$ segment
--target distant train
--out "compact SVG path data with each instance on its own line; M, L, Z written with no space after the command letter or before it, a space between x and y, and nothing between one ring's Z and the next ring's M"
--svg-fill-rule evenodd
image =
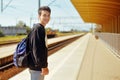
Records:
M56 36L56 30L46 29L47 35L48 38L52 38Z

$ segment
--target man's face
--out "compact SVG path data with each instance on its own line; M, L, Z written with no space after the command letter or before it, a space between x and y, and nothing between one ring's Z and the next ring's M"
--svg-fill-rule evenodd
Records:
M50 13L47 11L46 10L42 10L41 13L41 15L39 17L41 23L45 25L49 22L50 18Z

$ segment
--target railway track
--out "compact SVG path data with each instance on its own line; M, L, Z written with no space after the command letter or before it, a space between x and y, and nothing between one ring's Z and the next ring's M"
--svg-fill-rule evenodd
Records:
M0 66L0 80L7 80L11 77L20 72L24 70L24 68L17 68L13 65L13 61L12 60L10 61L5 63L4 65ZM81 36L77 37L63 41L53 44L49 45L48 48L48 54L49 56L53 54L55 52L59 50L65 46L79 38Z

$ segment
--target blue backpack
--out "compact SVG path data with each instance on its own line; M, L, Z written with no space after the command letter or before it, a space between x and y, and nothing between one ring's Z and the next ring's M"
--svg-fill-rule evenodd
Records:
M14 51L13 62L16 67L28 67L28 56L30 53L29 51L28 54L26 50L27 46L27 41L28 37L27 37L23 39L21 39L23 40L19 42L16 48L16 49L15 53Z

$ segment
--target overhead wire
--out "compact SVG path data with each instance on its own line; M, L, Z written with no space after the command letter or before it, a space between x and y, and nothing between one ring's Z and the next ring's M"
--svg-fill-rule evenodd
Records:
M2 3L4 2L1 2L2 6L1 10L2 12L10 5L13 0L11 0L7 3L9 4L6 4L6 6L4 8ZM2 1L4 0L0 0Z

